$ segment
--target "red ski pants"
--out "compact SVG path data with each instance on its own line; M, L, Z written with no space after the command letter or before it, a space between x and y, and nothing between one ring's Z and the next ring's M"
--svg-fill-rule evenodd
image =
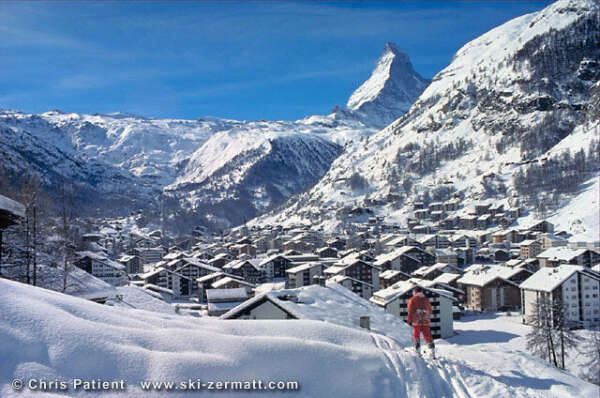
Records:
M417 325L413 325L414 330L413 331L413 337L416 342L420 341L420 334L422 333L427 344L433 341L430 331L430 326L428 325L421 325L415 324Z

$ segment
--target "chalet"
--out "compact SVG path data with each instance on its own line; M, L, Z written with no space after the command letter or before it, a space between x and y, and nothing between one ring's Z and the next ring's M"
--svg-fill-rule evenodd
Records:
M256 247L257 253L265 253L269 248L269 242L270 238L267 236L261 236L257 238L256 238L254 242L254 244Z
M167 269L165 269L166 275L166 286L163 285L164 282L158 284L161 287L165 287L173 292L175 297L188 297L193 295L197 288L197 284L193 283L196 281L192 277L184 275L178 272Z
M267 280L271 280L274 278L285 278L286 274L285 273L286 270L292 267L292 261L285 257L281 255L274 255L263 260L259 265Z
M238 260L235 260L226 264L222 269L226 272L240 277L249 282L254 284L261 283L265 280L265 276L260 266L260 261L256 259L242 259Z
M140 258L143 264L151 264L160 261L165 253L164 249L160 247L136 247L134 250L134 254Z
M253 245L248 243L243 243L239 244L235 244L230 247L231 254L236 257L239 257L245 254L246 255L252 257L256 257L257 252L257 248Z
M286 272L287 275L286 288L290 288L292 289L310 285L315 283L315 276L323 276L324 266L321 262L310 262L303 264L288 269Z
M409 253L407 248L414 248L406 245L405 247L397 249L389 253L378 255L374 264L374 265L382 271L389 270L396 270L401 271L407 274L411 273L422 265L420 260Z
M444 210L449 211L454 211L458 210L459 205L459 201L455 199L453 199L445 202L444 203Z
M461 278L461 274L457 273L445 272L433 279L433 282L445 284L458 289L458 285L457 280Z
M339 251L347 249L346 248L346 240L338 237L327 241L327 246L332 247Z
M78 252L79 259L73 262L77 267L102 280L114 286L121 286L127 283L128 279L125 266L102 255L95 252L85 251L83 252Z
M192 295L196 288L192 279L167 268L160 267L143 274L139 275L143 282L145 287L149 285L168 290L173 297L187 297Z
M329 246L325 246L327 247L322 247L315 250L315 253L321 258L334 258L338 257L338 251L336 248Z
M256 286L253 284L235 277L227 276L222 278L215 281L211 284L211 289L233 289L244 288L248 294L251 294L253 290Z
M7 197L0 194L0 264L2 263L3 243L3 230L13 225L16 225L19 221L25 217L25 208L22 204ZM0 267L0 276L2 272Z
M493 216L504 212L504 205L500 203L494 203L496 204L492 204L489 208L489 214Z
M414 217L418 220L424 220L429 218L430 211L427 209L421 209L419 210L415 210L414 213Z
M455 248L461 247L466 248L473 248L477 247L478 242L476 237L464 234L457 234L459 235L455 235L451 238L450 239L452 247Z
M197 278L219 271L219 269L208 264L198 259L190 257L174 260L166 264L166 268L177 272L195 281ZM195 285L193 289L195 291Z
M406 235L400 235L402 236L397 236L385 242L385 246L388 250L392 250L406 246L411 246L418 247L424 250L424 247L418 240L413 238Z
M411 277L410 275L401 271L397 270L387 269L389 270L384 271L379 274L379 284L381 289L384 289L400 281L410 279Z
M509 280L503 273L503 266L484 266L472 270L463 275L457 282L460 288L465 291L465 306L469 309L479 311L489 311L493 312L504 309L520 307L520 296L518 284Z
M496 243L501 243L507 241L508 239L507 237L508 233L504 231L499 232L495 233L492 236L492 242L498 244Z
M424 202L420 201L418 201L413 203L413 209L416 210L424 209L425 205Z
M536 310L535 302L543 297L549 300L550 305L557 302L563 303L567 319L572 322L574 326L582 326L586 327L597 325L600 320L600 275L581 266L565 264L561 264L553 268L542 268L530 277L520 284L522 307L521 312L524 323L528 323ZM553 313L551 319L555 319Z
M531 224L526 228L527 230L532 231L544 233L552 233L554 230L554 225L551 223L545 220L541 221L538 221Z
M143 272L143 264L141 260L138 256L132 255L122 255L117 261L126 267L126 274L137 274Z
M485 215L478 216L476 220L476 225L478 229L484 229L488 228L491 224L492 220L492 216L488 214L483 214Z
M166 285L166 271L163 267L159 267L152 270L142 274L139 274L139 277L143 283L141 285L154 285L158 286L163 279L164 281L163 285L167 286Z
M492 207L491 203L477 203L475 206L475 213L479 216L483 214L489 214L490 212L490 208Z
M300 252L309 252L314 249L314 245L311 243L303 239L301 235L286 241L283 244L283 251L294 250Z
M567 246L568 241L567 240L550 234L546 234L545 236L541 238L541 250L545 250L552 247L560 247Z
M220 253L211 258L208 262L209 265L216 268L221 268L227 263L233 260L234 260L234 256L228 253Z
M451 337L454 333L453 328L453 305L454 299L451 293L437 289L433 289L421 286L424 294L429 298L433 311L431 319L431 334L434 339ZM390 287L382 290L376 291L370 299L370 301L389 313L394 315L405 321L408 315L407 308L408 302L413 295L413 289L418 284L411 280L398 282Z
M25 206L20 203L0 194L0 233L4 229L10 226L15 225L22 219L25 217Z
M510 251L504 248L493 248L491 249L490 250L491 260L496 263L503 263L511 259L511 255Z
M431 202L428 207L430 212L437 211L444 211L445 209L445 207L443 202Z
M443 263L447 264L456 265L458 264L458 258L457 253L450 249L435 249L435 251L431 254L435 254L436 263Z
M473 263L475 258L475 249L470 247L457 247L453 249L457 256L457 266L465 266Z
M183 252L178 250L173 250L173 248L171 248L169 252L162 257L162 260L169 262L174 260L181 259L186 257L190 257L189 254Z
M575 250L564 247L552 247L552 248L545 250L536 256L540 262L540 267L554 267L560 264L565 264L580 265L589 268L599 262L599 255L596 251L588 249L579 249Z
M221 271L216 272L212 273L196 279L197 288L197 293L200 300L206 302L206 290L210 289L213 282L215 282L218 280L231 275Z
M341 274L337 274L327 280L326 284L328 286L333 283L337 284L351 291L361 297L365 299L369 299L372 295L374 291L374 288L372 284Z
M542 249L542 245L540 242L533 240L525 240L520 242L519 246L520 252L520 257L525 258L535 258L541 253Z
M425 248L429 247L443 249L448 248L451 244L449 239L443 235L430 234L419 237L415 240L418 242L418 247ZM408 237L405 243L409 243Z
M379 269L370 263L361 260L353 256L349 256L341 259L331 267L327 268L324 272L327 277L331 277L337 275L343 275L366 283L373 286L378 290L379 282Z
M424 266L420 268L413 272L413 276L428 280L432 280L436 278L442 274L446 272L461 272L458 268L452 265L444 263L437 263L430 266Z
M250 298L249 294L245 288L235 288L231 289L208 289L206 293L208 305L208 316L220 316L231 310L231 309L236 307Z

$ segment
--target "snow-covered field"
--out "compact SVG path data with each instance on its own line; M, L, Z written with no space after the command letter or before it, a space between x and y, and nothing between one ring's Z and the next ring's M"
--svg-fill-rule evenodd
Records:
M482 314L466 316L453 324L457 335L438 345L441 356L459 353L460 357L474 368L490 373L504 380L509 384L516 386L524 382L524 366L531 367L531 362L524 360L531 357L526 348L526 335L532 328L522 323L520 314L514 312L509 317L506 313L488 314ZM582 377L584 358L576 350L572 349L567 352L565 363L567 372ZM541 389L545 387L550 391L552 385L562 381L544 376L545 372L551 370L552 366L547 362L542 362L535 365L535 370L539 372L539 378L534 383ZM582 341L591 333L586 330L575 331ZM600 392L600 387L596 387L596 397ZM494 361L492 371L490 367L491 363L486 361ZM503 358L498 361L494 358Z
M517 396L597 397L598 388L517 351L499 350L481 345L459 345L460 337L451 344L439 344L442 358L439 365L417 358L403 341L379 334L326 322L301 320L273 321L229 321L188 317L105 306L54 292L0 279L0 358L0 397L51 397L100 395L104 397L190 396L180 392L150 394L140 389L139 383L144 380L180 382L199 378L205 381L230 380L298 381L300 392L268 392L268 396L329 397L455 397ZM99 378L107 381L126 380L128 390L96 394L70 390L50 393L14 392L10 383L15 378L69 381L75 378L90 380ZM219 396L246 396L247 392L220 391Z

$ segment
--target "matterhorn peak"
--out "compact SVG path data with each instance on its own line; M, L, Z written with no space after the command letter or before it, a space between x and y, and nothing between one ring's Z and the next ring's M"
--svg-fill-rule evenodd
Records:
M407 54L402 51L395 43L386 43L371 75L350 97L347 103L347 108L360 114L362 119L367 119L371 124L385 126L407 112L412 104L428 85L429 81L420 76L414 69Z

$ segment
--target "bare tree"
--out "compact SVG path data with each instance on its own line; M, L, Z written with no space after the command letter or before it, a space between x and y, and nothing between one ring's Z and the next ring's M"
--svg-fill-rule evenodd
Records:
M551 317L551 306L549 300L546 296L542 295L537 298L533 304L534 308L533 313L529 319L529 323L533 326L531 331L526 335L527 343L527 349L531 351L534 355L538 355L542 358L548 358L548 361L558 367L556 356Z
M71 229L72 215L72 195L70 190L67 190L66 184L62 184L61 193L61 226L60 230L63 262L63 283L62 290L66 291L68 286L67 285L69 269L69 262L71 258L74 247L73 240L73 234Z
M565 371L565 354L568 349L577 348L578 342L577 336L575 334L572 330L575 325L568 317L568 309L561 298L554 301L552 311L554 331L555 331L555 338L559 346L561 359L561 368Z

